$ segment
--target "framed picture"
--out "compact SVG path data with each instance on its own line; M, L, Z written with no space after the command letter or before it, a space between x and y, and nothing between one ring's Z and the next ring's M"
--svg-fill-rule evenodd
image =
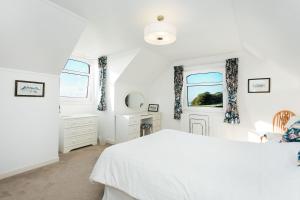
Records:
M159 108L159 104L149 104L148 109L149 112L158 112Z
M45 93L45 83L43 82L36 82L30 81L16 80L15 83L15 96L18 97L44 97Z
M270 93L271 87L271 79L269 78L257 78L255 79L248 79L248 93Z

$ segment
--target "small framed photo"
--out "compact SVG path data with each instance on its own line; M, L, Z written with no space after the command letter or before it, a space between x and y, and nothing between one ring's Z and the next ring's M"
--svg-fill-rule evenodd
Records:
M271 79L269 78L257 78L255 79L248 79L248 93L270 93L271 89Z
M149 112L158 112L159 108L159 104L149 104L148 109Z
M15 96L18 97L44 97L45 93L45 83L43 82L36 82L30 81L16 80L15 83Z

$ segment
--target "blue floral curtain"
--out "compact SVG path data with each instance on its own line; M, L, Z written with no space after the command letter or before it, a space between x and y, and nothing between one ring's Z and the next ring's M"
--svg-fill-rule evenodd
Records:
M103 56L99 58L98 57L99 74L99 79L100 97L100 101L98 106L98 110L101 111L105 111L107 109L106 100L106 88L107 70L107 57L105 56Z
M228 96L228 103L225 115L224 123L236 124L239 124L240 122L239 114L238 110L237 101L238 81L238 58L234 58L226 60L226 80Z
M180 120L181 119L182 109L181 99L183 83L183 66L175 66L174 69L174 88L175 96L174 113L174 119Z

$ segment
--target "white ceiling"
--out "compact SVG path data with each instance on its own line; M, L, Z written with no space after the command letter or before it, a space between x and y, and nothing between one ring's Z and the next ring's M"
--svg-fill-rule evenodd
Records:
M1 0L0 25L0 67L9 68L13 68L31 71L48 73L59 74L61 70L79 38L81 33L84 29L86 24L85 20L54 4L44 0L30 0L26 1L22 0Z
M87 19L90 23L76 46L75 53L84 55L88 57L97 57L102 54L109 54L136 48L141 47L146 47L164 56L171 61L196 57L207 56L241 50L241 47L232 5L232 0L142 0L74 0L51 0L54 2ZM173 24L177 27L178 37L176 44L162 47L157 47L146 44L143 39L143 30L145 25L155 20L156 16L162 13L168 22Z
M32 71L58 74L72 51L83 56L95 58L104 54L110 54L138 48L148 49L152 52L160 54L169 61L183 60L245 50L251 53L260 59L271 60L278 63L292 73L300 73L300 59L298 55L300 51L299 39L300 31L300 1L295 0L172 0L52 0L53 2L46 0L2 0L0 16L0 67L14 68ZM143 40L143 30L145 25L153 21L158 14L164 14L167 21L174 24L178 31L178 39L175 44L162 47L157 47L146 44ZM86 21L76 15L84 17ZM87 21L88 27L84 29Z
M241 42L243 46L257 57L264 60L271 60L277 63L291 73L299 76L300 70L299 64L300 62L300 39L300 0L242 0L234 0L234 6L236 13L236 17L240 35Z

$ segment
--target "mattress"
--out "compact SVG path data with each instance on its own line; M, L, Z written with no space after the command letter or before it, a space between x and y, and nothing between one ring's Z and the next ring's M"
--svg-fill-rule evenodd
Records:
M252 143L231 141L223 139L200 136L173 130L163 130L154 134L134 140L109 147L102 153L98 160L90 177L91 181L99 182L117 189L136 199L143 200L200 200L277 200L300 200L300 167L297 166L297 153L300 148L299 144L258 144Z

